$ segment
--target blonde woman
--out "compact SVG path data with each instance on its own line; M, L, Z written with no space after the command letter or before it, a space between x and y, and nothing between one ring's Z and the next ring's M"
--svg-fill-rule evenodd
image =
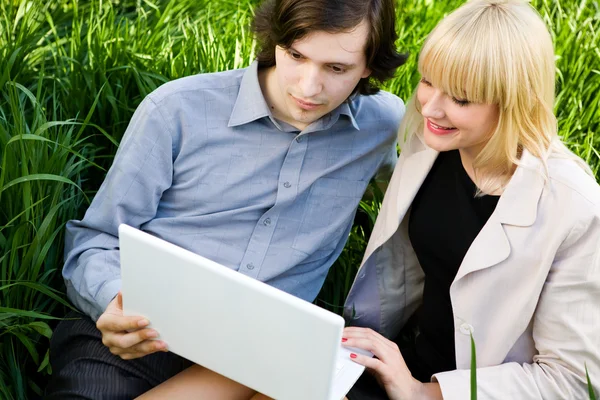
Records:
M470 388L471 334L477 346L477 378L479 399L587 399L585 364L597 386L600 381L600 188L585 163L570 152L557 137L557 125L553 112L555 72L554 54L550 34L537 12L526 1L472 0L445 18L427 38L419 57L420 82L401 127L402 151L362 264L345 305L352 326L344 331L343 344L370 350L376 357L352 356L355 361L366 366L371 373L363 376L348 395L349 400L376 399L469 399ZM406 341L408 318L419 328L415 339Z

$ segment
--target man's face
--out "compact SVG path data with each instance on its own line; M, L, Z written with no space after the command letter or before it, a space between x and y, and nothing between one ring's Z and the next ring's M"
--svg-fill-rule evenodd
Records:
M348 98L360 80L369 76L371 71L366 67L366 58L364 53L368 32L368 24L363 22L350 32L336 33L329 33L322 31L316 31L293 43L290 49L276 48L276 66L269 81L270 98L274 116L302 130L337 107Z

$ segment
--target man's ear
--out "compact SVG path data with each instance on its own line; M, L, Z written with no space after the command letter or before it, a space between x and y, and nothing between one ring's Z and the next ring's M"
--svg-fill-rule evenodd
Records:
M372 70L368 68L364 68L366 69L364 70L362 76L361 74L361 78L367 78L371 75L372 71Z

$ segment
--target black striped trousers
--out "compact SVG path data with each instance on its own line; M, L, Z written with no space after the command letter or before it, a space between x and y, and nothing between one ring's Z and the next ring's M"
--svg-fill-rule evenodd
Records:
M101 335L94 323L89 317L73 312L66 317L80 319L61 321L55 330L50 345L50 359L53 372L44 397L49 400L89 399L118 400L132 399L142 394L192 365L193 363L173 353L158 352L135 360L124 360L114 355L102 344Z

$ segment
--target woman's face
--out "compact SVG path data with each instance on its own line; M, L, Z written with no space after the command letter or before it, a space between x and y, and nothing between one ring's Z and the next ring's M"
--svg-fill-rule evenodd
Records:
M499 113L497 105L470 103L462 99L456 99L435 87L424 77L419 84L417 91L417 99L421 107L421 112L424 118L424 138L428 146L439 152L459 149L462 155L467 153L473 160L488 141L497 125Z

